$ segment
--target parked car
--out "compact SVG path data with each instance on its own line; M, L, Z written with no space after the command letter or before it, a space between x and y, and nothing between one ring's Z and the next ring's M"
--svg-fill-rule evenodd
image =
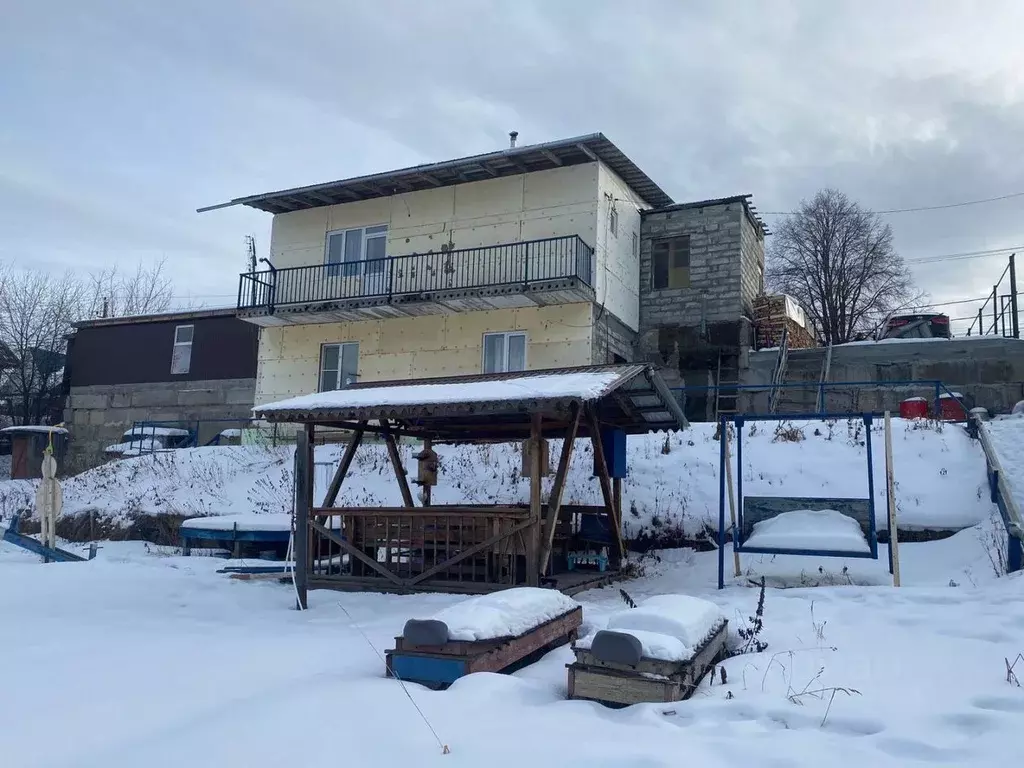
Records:
M919 313L911 314L893 315L887 320L880 333L878 338L952 338L949 315L937 313Z

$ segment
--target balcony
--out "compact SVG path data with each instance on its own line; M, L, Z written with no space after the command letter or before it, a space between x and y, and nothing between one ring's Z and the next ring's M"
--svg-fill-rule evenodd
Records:
M594 301L594 250L576 235L475 248L390 257L376 260L324 264L250 272L239 276L238 315L250 322L263 326L390 318L467 311L541 306Z

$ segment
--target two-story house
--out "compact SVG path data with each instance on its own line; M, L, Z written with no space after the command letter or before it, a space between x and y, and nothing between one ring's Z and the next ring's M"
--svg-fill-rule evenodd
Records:
M726 344L735 362L740 344L749 342L749 292L760 285L764 231L744 197L679 206L613 143L600 133L536 145L515 146L515 134L509 147L500 151L394 171L240 198L201 211L242 204L273 214L270 250L263 269L240 275L238 317L260 326L256 404L343 386L353 380L393 380L654 359L663 365L676 359L664 351L677 339L691 339L709 361L708 344ZM734 331L708 333L709 323L730 322Z

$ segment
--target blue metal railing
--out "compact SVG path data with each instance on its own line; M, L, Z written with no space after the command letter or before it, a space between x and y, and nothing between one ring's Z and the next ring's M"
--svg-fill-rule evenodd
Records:
M577 235L567 236L473 248L390 257L381 259L321 264L288 268L275 268L240 275L237 305L239 309L266 309L271 313L279 306L364 298L389 300L440 291L520 285L524 287L548 280L575 278L592 288L594 284L594 250Z

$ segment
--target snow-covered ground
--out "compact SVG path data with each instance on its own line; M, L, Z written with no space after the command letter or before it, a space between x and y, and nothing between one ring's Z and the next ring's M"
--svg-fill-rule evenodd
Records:
M566 665L573 655L564 647L512 676L473 674L440 693L408 685L415 707L397 681L383 677L383 654L408 618L427 616L466 599L458 596L310 593L310 611L296 612L290 585L236 581L214 572L224 561L156 555L139 542L105 544L93 562L43 565L29 554L0 543L0 645L8 654L0 694L0 764L20 768L178 768L366 766L643 766L904 766L926 763L965 766L1012 765L1019 760L1024 690L1007 681L1006 664L1024 650L1024 577L996 577L985 546L989 522L942 541L901 546L903 588L839 586L766 590L762 653L738 656L725 663L726 681L704 682L692 701L611 710L589 702L566 701ZM638 603L655 594L685 593L713 601L730 620L733 635L754 611L759 590L741 586L715 591L716 554L672 550L639 579L581 595L586 633L625 607L620 588ZM835 561L745 556L742 567L786 582L887 583L883 561ZM1024 661L1016 661L1015 674L1024 680Z
M170 451L111 463L64 481L64 513L73 514L90 510L126 525L138 514L176 513L186 516L288 512L291 507L292 449L227 446ZM717 526L719 499L719 446L712 424L695 424L684 432L628 439L629 477L623 482L626 534L682 532L690 537ZM903 529L969 527L988 517L990 509L982 449L958 426L896 419L893 423L898 518ZM863 497L868 494L863 424L845 422L750 423L744 427L743 479L745 495ZM434 503L528 503L530 483L520 477L521 457L515 445L440 447L441 479L433 494ZM343 505L402 504L387 455L380 445L362 445L340 495ZM600 503L600 489L591 475L592 455L588 441L579 441L566 489L565 503ZM0 517L34 505L34 485L29 481L0 482ZM884 448L880 421L873 430L876 506L880 529L885 527ZM317 495L322 497L340 447L327 446L317 449ZM412 445L401 447L407 466L414 468ZM553 440L551 455L554 464L561 446Z

